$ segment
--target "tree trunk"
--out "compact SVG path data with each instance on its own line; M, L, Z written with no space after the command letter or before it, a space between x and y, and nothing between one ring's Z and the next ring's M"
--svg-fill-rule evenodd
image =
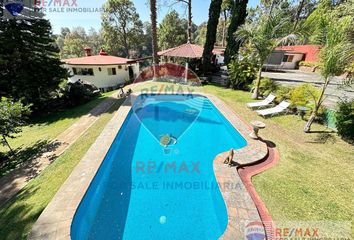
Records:
M323 97L326 89L330 81L330 79L331 78L327 77L324 84L319 97L317 101L316 102L315 107L312 113L311 114L309 119L305 126L304 131L306 133L310 132L311 130L311 126L315 119L318 113L319 108L320 108L323 101Z
M191 1L193 0L188 0L188 5L187 3L188 7L188 43L192 43L192 3Z
M216 41L217 28L219 21L220 12L221 10L222 0L212 0L210 4L209 11L209 17L207 26L206 41L204 46L203 57L203 72L206 73L209 71L211 63L212 55L213 57L212 52L214 48L214 45Z
M222 39L222 47L226 46L225 45L226 34L227 20L227 12L225 9L223 13L224 15L224 22L223 26Z
M159 63L159 58L157 54L158 50L157 39L157 17L156 0L150 0L150 10L152 37L152 46L153 64L153 75L155 79L156 73L156 65L160 64Z
M261 65L258 71L257 77L256 84L254 91L252 95L252 99L258 99L259 95L259 90L261 79L262 69L262 65Z
M9 144L5 136L3 134L2 136L3 140L5 144L6 144L10 151L11 155L15 155L14 151L13 150Z
M296 30L298 22L299 22L300 15L302 11L304 4L305 0L301 0L299 6L299 8L298 8L295 20L294 27L293 29Z
M225 53L225 64L228 65L233 57L238 54L239 49L240 45L240 42L235 40L235 38L234 34L240 26L244 24L247 16L247 8L248 0L234 0L234 2L231 9L231 19L230 24L228 29L227 40L226 38L227 43Z

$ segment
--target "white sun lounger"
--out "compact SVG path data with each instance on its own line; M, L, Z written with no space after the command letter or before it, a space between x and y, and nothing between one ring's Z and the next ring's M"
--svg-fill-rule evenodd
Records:
M247 103L247 107L252 108L257 108L264 107L269 105L273 102L276 97L277 96L271 95L273 94L269 94L267 98L261 101L249 103Z
M285 112L290 105L291 104L285 101L282 101L280 104L272 108L271 108L260 110L255 111L260 115L264 117L269 116L269 115L272 116L280 113Z

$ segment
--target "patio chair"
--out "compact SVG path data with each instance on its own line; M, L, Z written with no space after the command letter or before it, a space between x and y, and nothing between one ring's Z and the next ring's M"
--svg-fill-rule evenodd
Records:
M263 117L270 116L268 115L272 116L276 114L284 113L290 105L291 104L285 101L282 101L281 103L276 106L275 107L261 110L257 110L256 112Z
M259 108L267 106L271 104L272 104L272 103L276 97L276 96L272 95L274 94L269 94L264 100L256 102L248 103L247 102L247 107L252 108Z

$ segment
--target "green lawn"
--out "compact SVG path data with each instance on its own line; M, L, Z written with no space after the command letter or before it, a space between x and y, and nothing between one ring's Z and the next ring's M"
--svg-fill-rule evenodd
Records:
M245 103L249 101L250 93L230 90L212 86L206 86L195 90L214 94L223 100L242 117L247 121L258 119L263 121L267 124L267 128L261 131L262 137L275 143L281 157L279 164L271 169L253 178L255 186L270 212L275 220L296 220L300 221L313 220L340 220L353 221L354 217L354 160L353 155L354 147L344 142L334 134L326 143L321 143L318 139L319 133L306 134L301 131L305 123L297 116L288 115L264 119L260 118L252 111L245 107ZM82 137L38 177L30 182L21 193L0 210L0 235L5 239L24 239L41 212L50 201L61 185L101 131L113 114L109 113L103 115ZM328 131L326 127L314 124L313 130L320 131ZM134 91L140 91L144 86L134 87ZM149 87L155 83L149 83Z
M265 122L268 127L260 133L262 137L275 143L280 154L280 161L278 165L252 179L257 191L266 205L274 220L290 220L303 221L318 220L341 221L353 221L354 217L354 146L342 141L334 132L326 143L319 141L321 135L317 132L305 135L302 130L305 123L300 117L291 115L274 117L267 119L263 119L245 107L245 103L250 101L250 93L239 91L228 90L211 86L207 86L203 89L218 96L247 121L257 119ZM314 123L312 131L331 131L323 126Z
M38 152L45 145L56 138L60 134L78 120L82 116L88 113L92 109L105 99L112 95L115 92L108 92L97 98L85 104L61 112L53 113L47 116L39 117L32 119L30 125L23 128L23 132L19 134L17 138L12 139L8 139L11 146L17 152L16 157L2 164L0 163L0 178L10 172L23 162L28 160ZM0 144L0 153L6 153L10 150L7 147Z
M63 154L52 164L41 173L38 177L31 181L29 183L20 193L1 208L0 213L0 238L9 240L26 239L33 225L41 213L70 174L73 169L96 139L113 115L114 111L110 111L102 115L92 127L91 127ZM117 101L117 103L110 110L115 110L121 105L122 101Z

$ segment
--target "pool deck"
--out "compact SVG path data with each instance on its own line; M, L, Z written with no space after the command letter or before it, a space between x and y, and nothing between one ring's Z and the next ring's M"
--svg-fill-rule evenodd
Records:
M137 95L133 94L127 99L115 114L91 147L75 168L71 174L42 213L35 224L29 236L29 239L70 239L70 227L76 211L84 195L121 127L128 114ZM236 167L229 167L222 163L225 157L225 153L221 153L214 159L214 170L223 196L227 207L229 219L227 229L220 239L243 239L245 236L245 225L250 222L257 222L261 221L257 208L238 173ZM235 151L234 160L236 166L245 166L257 163L267 157L268 153L267 145L261 141L251 139L248 135L251 131L251 127L245 122L223 102L213 95L201 93L192 93L206 96L241 134L247 140L248 144L246 147ZM237 187L226 187L230 184Z

